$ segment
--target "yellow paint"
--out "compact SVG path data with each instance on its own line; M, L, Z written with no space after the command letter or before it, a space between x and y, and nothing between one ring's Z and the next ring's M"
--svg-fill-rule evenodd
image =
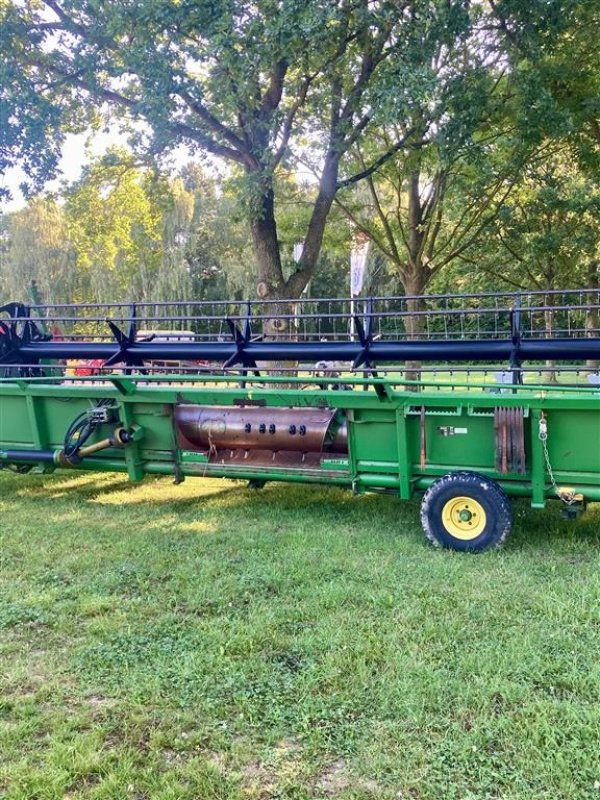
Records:
M447 532L455 538L465 541L474 540L485 530L487 519L483 506L472 497L460 496L449 500L442 509L442 522Z

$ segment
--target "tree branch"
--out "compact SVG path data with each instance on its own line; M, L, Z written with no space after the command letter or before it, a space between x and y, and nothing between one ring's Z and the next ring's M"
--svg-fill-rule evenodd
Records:
M391 257L395 264L400 264L400 257L393 233L389 221L382 208L374 183L370 175L367 179L367 184L375 206L377 214L382 224L391 253Z
M367 168L356 174L337 182L337 188L338 190L354 184L376 172L382 166L386 163L398 152L404 147L407 141L414 132L415 128L411 128L402 138L395 143L383 154L378 158ZM426 142L423 141L412 146L416 148L422 147Z
M133 113L134 116L143 116L139 111L139 104L132 99L110 88L96 85L92 88L88 82L81 78L81 71L72 73L65 68L55 64L50 64L42 60L30 58L29 65L37 68L49 75L58 77L92 95L111 104L124 108ZM178 135L196 142L204 147L214 155L220 156L241 163L245 163L242 154L232 148L222 145L200 131L180 121L167 122L167 129Z
M390 250L389 251L382 239L376 235L372 228L368 228L354 213L351 209L344 204L337 196L334 203L341 209L358 231L362 233L372 241L383 254L392 261L397 264L398 260Z
M468 232L472 231L470 237L459 246L454 248L446 257L436 264L434 271L435 273L445 265L456 258L473 244L481 233L497 216L499 212L499 208L504 202L512 190L513 186L509 186L500 199L495 210L476 225L475 220L480 217L484 210L491 202L492 198L487 201L482 210L478 212L474 219L468 227L459 238L459 242L464 239Z
M192 98L186 90L178 87L177 94L196 115L214 132L222 136L235 149L239 151L241 155L245 156L249 155L248 149L243 141L232 131L225 126L200 103Z
M264 95L260 112L260 115L263 120L268 119L274 110L278 107L282 97L285 77L288 69L288 64L285 59L281 59L272 67L269 86Z
M281 133L281 140L279 146L274 155L272 163L274 167L278 165L282 159L286 151L291 134L293 123L296 115L300 108L304 105L310 85L313 79L312 76L307 75L301 85L295 100L288 112L283 123Z

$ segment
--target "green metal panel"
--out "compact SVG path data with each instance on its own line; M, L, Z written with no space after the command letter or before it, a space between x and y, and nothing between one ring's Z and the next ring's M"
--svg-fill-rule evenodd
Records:
M472 469L499 481L509 494L530 497L533 505L542 506L553 491L538 434L541 414L548 420L548 454L558 484L576 487L589 498L600 499L600 398L595 391L527 387L501 395L461 388L451 392L424 385L418 395L388 381L378 380L378 393L370 381L349 380L358 387L366 385L369 391L336 391L301 388L312 380L289 379L292 389L279 389L277 379L261 378L246 389L213 375L208 379L170 376L170 381L117 376L110 380L78 380L62 383L39 379L0 381L0 449L59 449L70 422L99 399L112 398L122 425L139 430L134 443L122 449L108 449L81 464L82 469L123 470L136 480L148 473L184 475L209 475L272 480L323 482L352 486L357 491L376 489L396 492L405 500L416 490L421 490L438 476L459 469ZM208 406L230 406L248 403L273 407L322 408L339 409L347 416L349 457L324 454L319 464L307 468L276 464L265 467L210 463L203 453L179 452L174 436L173 410L180 403ZM495 467L494 410L498 405L525 409L526 474L499 474ZM100 425L92 441L108 436L114 425ZM425 463L421 466L422 419L420 407L424 407Z
M395 411L386 409L382 410L365 408L354 410L352 425L353 429L353 437L354 457L360 471L361 462L388 462L390 471L398 473L398 442L395 428L396 420ZM338 398L338 402L343 402L344 398Z
M446 466L448 471L455 469L466 469L479 470L483 468L494 468L493 417L468 417L464 408L454 416L432 416L426 405L425 433L426 464ZM409 445L412 464L416 467L420 464L421 432L420 416L409 416Z
M597 411L587 410L558 409L548 412L547 417L548 434L547 447L553 469L557 472L565 471L586 472L599 472L600 453L600 407Z
M6 387L0 386L0 441L4 447L34 447L34 433L32 429L32 421L26 405L26 395L20 392L16 395L6 393Z
M401 499L405 500L410 499L412 492L412 488L411 484L413 472L409 451L408 425L404 407L396 408L396 431L398 458L399 488Z

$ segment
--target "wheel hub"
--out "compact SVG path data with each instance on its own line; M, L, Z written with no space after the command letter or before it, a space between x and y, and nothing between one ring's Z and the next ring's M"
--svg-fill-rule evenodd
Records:
M447 532L452 536L461 540L468 541L476 538L484 531L487 520L486 514L482 505L472 497L460 496L447 501L442 510L442 521Z

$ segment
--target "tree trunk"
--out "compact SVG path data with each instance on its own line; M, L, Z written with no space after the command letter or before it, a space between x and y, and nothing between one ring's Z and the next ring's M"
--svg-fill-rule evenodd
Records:
M271 175L261 176L251 170L247 173L256 180L262 180L264 191L252 209L250 224L258 270L257 294L262 299L298 299L313 274L321 250L324 232L328 216L336 194L340 153L332 146L327 154L319 185L319 191L313 207L298 268L286 281L283 274L274 205L274 193Z
M285 286L278 239L274 208L274 192L272 186L268 186L256 206L252 211L250 225L257 265L258 276L257 293L263 299L270 298L277 299L283 297Z
M543 383L555 384L557 383L556 362L552 360L546 360L546 370L543 375ZM554 311L550 308L544 312L545 333L548 338L552 338L554 329ZM550 307L553 303L553 295L546 295L544 305Z
M590 338L598 337L600 332L600 315L598 307L592 308L592 305L598 302L598 291L600 288L600 267L598 261L593 261L589 264L588 271L588 288L597 291L592 291L588 296L587 301L590 306L586 311L585 326L586 336ZM596 359L590 359L586 361L586 366L593 372L597 371L600 366L600 362Z
M340 155L332 148L327 155L320 182L318 195L315 202L304 243L303 251L298 270L286 281L283 274L274 208L274 192L270 181L253 215L250 223L258 271L257 295L263 300L293 300L298 299L313 274L321 248L326 222L336 193L339 161ZM295 333L291 319L282 319L280 315L293 315L295 303L284 302L269 304L269 311L273 314L264 320L263 334L266 339L291 339ZM265 365L275 374L294 374L293 370L297 367L297 362L284 361Z
M338 172L340 155L335 149L331 149L326 156L324 169L321 175L318 194L314 204L305 239L301 258L297 270L288 280L286 286L288 297L293 298L299 297L313 275L321 249L326 222L336 194L337 188Z
M261 197L260 202L255 209L250 222L258 273L257 294L261 300L286 300L287 288L283 273L274 208L274 189L270 184ZM290 319L284 317L292 312L292 303L265 303L262 334L266 340L289 339L291 330ZM294 375L297 364L292 361L284 360L258 364L259 370L278 375Z
M409 298L407 302L407 309L410 313L405 319L405 327L407 339L418 339L422 334L424 326L424 318L421 314L415 313L425 310L421 297L426 283L426 276L422 259L423 237L422 225L423 221L423 209L420 193L420 171L416 169L410 174L408 186L408 264L404 272L403 283L405 293ZM406 365L406 379L411 380L420 380L421 376L420 368L422 363L418 361L408 361Z
M421 266L416 269L411 269L403 279L403 287L407 298L406 303L408 314L404 319L406 338L410 340L421 339L425 329L425 318L422 313L426 308L422 296L427 282ZM421 361L406 361L406 380L421 380Z

